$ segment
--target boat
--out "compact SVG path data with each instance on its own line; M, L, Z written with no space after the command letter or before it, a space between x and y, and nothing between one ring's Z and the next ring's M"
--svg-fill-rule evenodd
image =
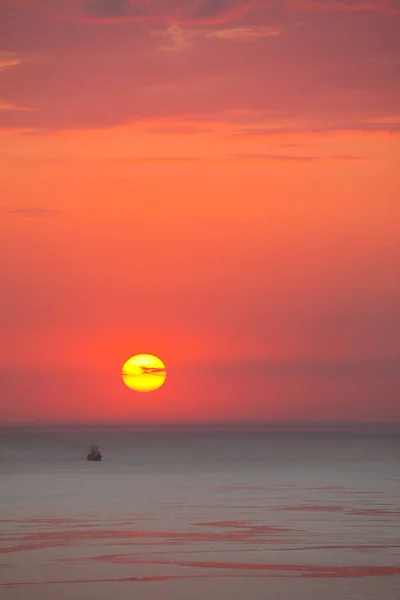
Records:
M102 455L97 446L96 445L92 445L90 448L89 454L87 456L87 460L90 461L101 461L102 459Z

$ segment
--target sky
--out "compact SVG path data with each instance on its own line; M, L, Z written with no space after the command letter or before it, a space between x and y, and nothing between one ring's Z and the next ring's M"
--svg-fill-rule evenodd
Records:
M0 0L0 424L49 423L262 422L380 423L400 421L400 72L400 1L391 0ZM121 367L128 358L137 353L157 354L167 366L167 382L156 392L140 395L122 384Z

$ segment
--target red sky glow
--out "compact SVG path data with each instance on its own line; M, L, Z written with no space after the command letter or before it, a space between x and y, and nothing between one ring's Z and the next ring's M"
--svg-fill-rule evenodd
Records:
M0 423L255 422L400 422L400 1L389 0L0 0L0 334ZM166 363L168 376L164 387L151 394L136 394L123 385L120 372L124 362L136 353L155 353Z

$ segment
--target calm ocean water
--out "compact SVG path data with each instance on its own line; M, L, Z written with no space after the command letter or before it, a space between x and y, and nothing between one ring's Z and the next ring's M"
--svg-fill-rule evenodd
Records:
M334 600L398 600L400 593L400 444L399 436L344 433L192 432L69 432L57 433L4 433L0 439L0 597L4 600L68 600L73 599L120 600L235 600ZM98 443L105 459L99 464L85 460L89 444Z

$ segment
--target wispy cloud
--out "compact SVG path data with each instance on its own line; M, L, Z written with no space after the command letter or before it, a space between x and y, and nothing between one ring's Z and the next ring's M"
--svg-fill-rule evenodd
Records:
M106 0L0 0L0 9L27 8L36 7L54 15L67 17L83 22L98 24L116 24L128 21L162 21L172 23L206 25L237 22L246 18L253 13L280 14L284 11L301 12L338 12L349 13L372 12L387 14L400 14L399 0L278 0L273 2L269 0Z
M34 110L27 107L19 106L9 102L3 101L0 98L0 111L27 111L29 112Z
M206 38L213 39L218 39L222 41L255 41L270 37L275 37L281 34L281 29L274 27L245 27L212 29L203 27L199 28L185 28L179 25L175 24L165 29L152 31L152 35L166 42L159 46L159 49L165 51L180 51L185 49L192 45L196 39L202 39Z
M264 126L242 129L229 134L235 137L267 137L277 135L296 134L311 133L348 132L352 131L370 133L378 132L396 133L400 133L400 122L396 120L391 121L379 120L375 122L367 121L335 123L326 123L320 124L310 123L301 125L291 124L279 126Z
M171 52L181 51L191 45L191 40L196 34L191 31L182 29L179 25L172 25L167 28L168 29L152 31L152 35L160 38L164 42L159 47L160 50Z
M239 154L235 155L235 159L254 161L279 162L284 162L315 163L335 161L356 161L365 160L365 157L357 156L335 155L297 155L275 154Z
M72 5L79 8L78 19L82 21L97 23L116 23L131 20L135 20L150 17L146 0L81 0Z
M266 0L198 0L194 2L187 0L171 0L165 3L158 0L81 0L72 4L74 8L78 7L78 12L74 16L80 21L95 23L117 23L126 21L153 20L162 20L180 24L202 24L223 23L241 18L254 10L267 7Z
M17 66L21 64L21 59L18 55L18 54L14 52L0 51L0 71L2 71L12 67Z
M39 207L34 207L16 208L12 207L2 206L0 209L0 213L12 216L12 215L17 216L29 218L50 218L59 217L64 213L58 209L54 209Z
M157 134L176 135L188 136L205 134L214 132L216 130L211 126L204 125L201 123L187 123L173 123L169 124L152 125L146 128L146 131Z
M239 27L235 28L215 29L205 34L207 37L216 38L223 40L244 41L254 41L261 38L271 37L275 37L281 34L281 29L276 27Z
M214 163L245 162L256 162L260 161L264 162L309 163L316 163L336 161L356 161L367 160L367 157L346 155L298 155L263 153L257 154L245 153L220 156L156 156L152 157L150 156L134 157L122 159L106 159L102 160L105 164L120 165L132 165L166 163L172 164L193 163L203 163L201 162Z
M376 12L386 14L400 14L400 6L398 0L288 0L287 4L288 8L295 11L316 12L343 12L347 13L368 12Z
M206 162L213 162L216 160L220 161L225 159L216 159L208 157L194 156L140 156L136 157L116 159L106 159L102 162L109 164L122 165L130 165L146 163L176 163L178 164L183 163Z
M308 144L298 143L282 143L284 144L279 144L280 147L285 148L303 148L308 146Z
M161 367L150 367L142 366L140 367L141 371L141 375L158 375L165 376L166 374L166 369Z
M156 128L162 119L171 122L190 120L190 128L208 122L224 138L230 135L248 137L350 131L370 133L400 133L399 122L382 119L396 113L399 105L398 64L399 39L396 19L378 18L373 13L331 15L325 12L307 14L307 27L297 27L298 17L293 11L327 4L322 0L308 0L285 2L256 2L240 0L176 0L132 2L54 0L57 5L75 7L68 20L60 18L53 21L54 28L49 27L50 17L45 11L33 18L31 34L23 9L5 11L9 21L0 19L0 37L12 48L24 50L21 55L1 53L3 67L9 69L23 61L23 67L0 74L4 88L0 113L0 129L20 131L30 135L42 135L63 130L101 129L152 121ZM76 23L78 14L100 19L137 18L142 22L103 30ZM366 1L332 0L333 5L366 7ZM43 0L38 6L47 7L52 0ZM46 60L34 60L42 52ZM18 107L35 107L30 112ZM36 9L31 7L27 13L33 14ZM382 0L386 8L392 5ZM377 8L375 0L370 5Z
M44 0L0 0L0 8L18 8L32 5L36 4L37 5L42 4L40 3Z

